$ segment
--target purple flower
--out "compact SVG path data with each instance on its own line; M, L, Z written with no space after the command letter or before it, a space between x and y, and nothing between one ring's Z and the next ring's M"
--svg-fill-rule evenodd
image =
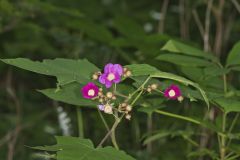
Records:
M83 97L87 99L91 99L97 96L98 96L99 89L98 86L91 82L90 82L84 86L83 87L81 90Z
M100 111L104 111L105 107L105 106L101 104L99 105L98 106L98 107Z
M175 85L171 85L171 86L167 88L164 92L164 96L167 98L175 100L176 99L178 99L178 97L182 96L181 92L179 87Z
M121 77L123 74L123 67L121 65L117 64L114 64L110 63L106 65L105 65L104 69L104 73L99 77L99 82L103 84L105 84L106 88L110 88L111 87L113 83L119 83L121 81Z

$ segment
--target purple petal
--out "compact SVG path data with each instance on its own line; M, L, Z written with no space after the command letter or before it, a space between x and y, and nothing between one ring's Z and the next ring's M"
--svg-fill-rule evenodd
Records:
M112 81L115 83L119 83L121 80L121 76L119 74L115 74L115 79Z
M105 84L107 76L107 74L103 73L105 74L103 74L99 77L99 81L101 84Z
M114 72L119 74L120 76L123 75L123 67L119 64L114 64L113 68L114 66Z
M91 82L90 82L84 86L83 87L81 90L81 92L84 98L89 99L96 97L98 94L99 90L98 86ZM93 89L94 91L94 95L92 96L88 95L89 90L90 90Z
M111 68L112 69L114 65L112 63L108 63L110 64L105 65L104 69L104 73L108 73L111 72Z
M172 99L176 99L182 95L181 92L180 88L179 87L175 85L171 85L171 86L167 88L164 92L164 96L167 98ZM172 89L175 93L175 95L174 96L170 96L169 93Z
M104 105L98 105L98 107L100 111L104 111L104 107L105 109Z
M112 86L112 82L107 80L106 81L105 86L107 87L105 88L110 88Z

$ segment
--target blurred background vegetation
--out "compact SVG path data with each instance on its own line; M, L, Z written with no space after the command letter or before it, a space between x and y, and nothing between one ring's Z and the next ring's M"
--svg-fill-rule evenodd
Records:
M214 53L224 64L228 52L239 39L240 35L240 3L236 0L140 0L136 1L122 0L68 0L63 1L55 0L0 0L0 58L7 58L24 57L37 60L60 57L73 59L85 58L100 67L109 62L116 62L124 65L134 63L149 63L162 70L183 75L181 69L169 63L155 60L154 58L161 53L160 48L170 39L179 40L206 51ZM77 136L78 130L75 108L69 105L52 101L35 90L54 87L54 79L20 70L0 63L0 160L23 160L42 159L32 150L26 147L54 143L54 135L68 135ZM159 160L163 159L172 160L197 159L190 146L183 137L182 130L186 131L193 128L196 133L201 131L187 123L181 123L171 118L157 115L153 115L150 120L147 114L139 112L134 115L132 120L123 122L118 129L117 137L120 147L141 160ZM96 112L90 109L82 109L84 133L85 138L89 138L96 142L105 135L105 129ZM169 108L171 112L202 117L204 113L202 103L194 103L193 106L171 103ZM158 136L158 140L146 145L143 142L146 135L159 130L163 134ZM240 89L238 74L232 82Z

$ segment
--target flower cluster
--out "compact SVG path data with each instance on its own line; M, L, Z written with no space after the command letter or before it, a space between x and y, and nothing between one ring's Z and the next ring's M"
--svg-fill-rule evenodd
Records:
M105 87L102 88L98 87L95 83L91 82L88 83L84 86L83 87L81 91L84 98L88 99L97 100L100 104L97 105L98 109L103 112L108 114L112 114L116 117L117 113L121 113L126 116L124 117L129 120L132 118L130 112L132 111L132 107L133 103L129 103L133 95L129 93L129 96L124 95L116 91L116 84L120 83L123 78L126 78L132 76L132 72L127 68L122 67L120 64L116 64L108 63L104 68L103 73L101 72L97 72L92 75L92 79L99 82L100 83ZM142 89L150 93L152 93L153 91L157 91L161 93L168 99L182 101L183 99L181 91L179 87L175 85L173 85L169 86L163 93L162 91L157 88L159 88L157 84L151 84L144 88ZM113 89L110 88L114 85Z

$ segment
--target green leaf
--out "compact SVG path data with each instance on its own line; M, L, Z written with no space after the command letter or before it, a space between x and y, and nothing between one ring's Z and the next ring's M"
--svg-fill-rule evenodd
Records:
M142 76L147 75L151 77L152 78L159 78L168 79L172 80L177 81L184 84L185 85L190 85L198 89L206 103L209 108L209 101L206 95L205 91L202 90L198 84L191 81L183 77L173 74L165 72L160 71L156 68L152 66L145 64L134 64L132 65L125 66L130 69L134 77L135 76Z
M222 97L220 98L214 99L214 102L218 104L226 113L233 112L240 112L240 100L238 100L234 98L228 98Z
M210 66L205 68L204 69L204 73L206 77L207 75L208 79L210 77L219 76L229 73L230 69L226 68L221 68L217 66Z
M234 65L240 65L240 41L236 43L231 50L227 58L227 66Z
M150 75L155 73L159 71L158 69L154 67L147 64L134 64L130 65L125 66L132 72L133 76L141 76Z
M96 102L92 100L84 99L81 93L81 89L83 86L84 85L74 82L73 82L60 87L59 89L49 89L39 90L39 92L40 92L46 96L57 101L59 101L74 105L77 105L81 107L83 106L92 107L96 107L97 103Z
M4 62L11 65L30 71L46 75L53 76L57 77L59 84L60 85L62 85L76 81L82 83L86 83L90 81L91 79L91 74L99 70L96 66L85 59L81 60L80 58L79 60L65 59L59 58L51 60L43 60L43 62L36 61L32 61L28 59L22 58L18 58L14 59L0 59Z
M212 65L212 63L206 60L200 58L187 56L185 55L169 54L162 54L155 58L158 60L169 62L177 65L186 66L201 67L208 66Z
M93 144L90 140L72 137L56 137L57 143L56 145L39 147L33 147L33 149L35 149L52 152L53 151L57 152L57 160L102 160L106 159L111 160L133 160L135 159L125 153L125 152L114 149L113 147L96 148L95 149Z
M213 159L211 160L217 160L218 159L218 155L215 151L204 148L200 149L196 151L190 152L188 155L188 157L192 157L190 158L196 157L200 157L209 156Z
M216 57L215 57L211 54L210 53L206 53L201 50L185 44L174 40L170 40L163 46L162 50L165 50L176 53L180 53L192 56L194 56L209 59L207 60L218 61Z

